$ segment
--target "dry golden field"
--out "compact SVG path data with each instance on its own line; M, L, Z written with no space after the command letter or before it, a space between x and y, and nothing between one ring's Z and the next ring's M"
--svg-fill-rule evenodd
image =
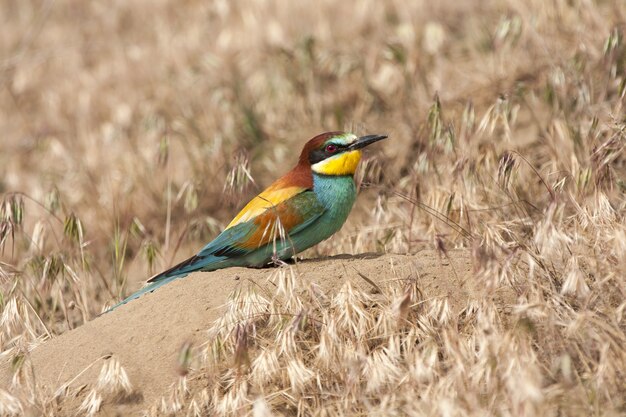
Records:
M0 416L150 415L323 416L626 416L626 3L622 0L498 0L210 1L154 1L0 0ZM345 254L396 254L370 259L335 257L264 270L236 272L244 277L230 287L235 272L196 274L97 319L100 312L138 288L148 276L190 255L216 235L251 196L292 167L304 142L319 132L338 129L389 135L390 139L371 148L357 175L361 194L347 223L338 234L302 255L309 259ZM149 334L179 359L152 363L123 355ZM106 334L116 349L80 367L81 349ZM184 345L167 334L184 337L186 319L202 325ZM65 376L47 377L41 364L63 364ZM203 317L197 306L212 301L212 279L217 287L212 313ZM161 367L163 390L141 370ZM202 291L202 302L184 299L186 293ZM394 268L393 256L405 256L406 266Z

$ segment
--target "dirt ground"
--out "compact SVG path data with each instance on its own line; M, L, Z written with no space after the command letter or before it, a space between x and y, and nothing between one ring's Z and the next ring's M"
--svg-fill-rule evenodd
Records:
M231 268L226 270L193 274L93 320L80 327L52 339L34 349L29 357L38 385L50 394L64 384L72 380L68 392L73 398L63 400L64 415L76 415L76 409L86 394L86 388L96 380L101 366L101 358L111 355L117 357L128 374L135 393L125 403L105 406L112 415L127 415L136 414L156 403L178 379L176 367L180 347L187 342L197 345L206 340L205 330L219 317L230 294L241 286L251 283L271 292L274 285L270 279L277 269L261 269ZM378 285L391 276L401 278L418 277L419 287L425 298L446 297L453 311L457 312L479 293L476 289L479 284L472 276L472 264L469 251L451 251L446 259L434 251L422 251L414 255L384 255L338 256L321 260L305 260L291 266L304 279L317 283L325 293L337 291L349 280L355 287L377 291L359 273ZM0 371L0 379L5 385L10 383L10 372L5 365ZM512 295L504 292L504 298Z

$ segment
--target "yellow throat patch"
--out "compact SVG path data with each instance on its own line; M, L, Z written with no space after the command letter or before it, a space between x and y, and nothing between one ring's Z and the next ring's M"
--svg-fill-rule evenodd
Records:
M314 172L324 175L334 175L338 176L345 175L354 175L361 157L361 150L353 150L353 151L345 152L331 157L312 165L311 167Z

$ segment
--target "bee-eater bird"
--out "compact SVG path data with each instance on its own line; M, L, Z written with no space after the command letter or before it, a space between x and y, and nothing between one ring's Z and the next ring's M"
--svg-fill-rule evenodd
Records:
M194 271L210 271L235 266L263 266L274 260L286 260L328 238L340 229L346 220L356 198L357 193L353 177L361 157L361 149L388 136L382 135L369 135L361 137L345 132L327 132L314 137L305 144L296 166L249 202L217 237L205 246L194 256L149 279L147 285L110 309L109 311Z

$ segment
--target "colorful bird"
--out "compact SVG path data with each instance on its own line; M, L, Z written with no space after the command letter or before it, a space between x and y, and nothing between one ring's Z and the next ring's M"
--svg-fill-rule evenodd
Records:
M109 311L194 271L210 271L235 266L262 266L277 260L286 260L328 238L340 229L346 220L356 198L356 189L353 177L361 157L361 149L388 136L382 135L369 135L361 137L345 132L327 132L314 137L305 144L295 167L250 201L217 237L200 250L197 254L148 280L148 284L113 307Z

